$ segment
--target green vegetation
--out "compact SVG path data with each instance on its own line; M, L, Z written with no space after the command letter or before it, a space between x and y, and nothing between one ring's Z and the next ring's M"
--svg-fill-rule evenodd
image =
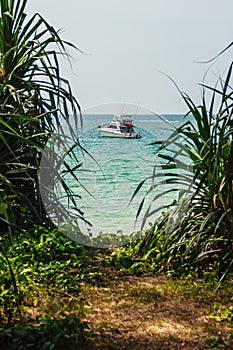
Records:
M62 336L69 337L71 327L77 328L83 329L78 311L82 310L82 303L72 300L75 310L65 312L64 304L58 318L57 312L43 309L43 300L51 300L64 297L68 298L67 305L72 302L70 292L79 294L79 282L85 270L80 271L80 265L83 261L82 248L64 238L51 224L43 206L39 189L39 167L43 149L50 136L61 124L64 119L69 128L69 112L74 116L75 123L78 127L80 107L72 92L68 81L60 75L59 56L64 56L70 62L66 47L75 48L72 44L61 39L58 32L37 13L28 20L25 11L27 0L0 0L0 222L1 226L0 249L0 300L1 304L0 317L1 329L9 340L19 349L34 347L36 339L41 336L40 349L52 349ZM37 333L36 338L25 346L19 339L26 341L24 331L24 318L30 325L31 335ZM62 184L75 209L77 208L76 201L63 179ZM42 305L41 315L32 317L32 310L37 304ZM48 175L55 182L59 175L55 170ZM72 133L74 143L78 144L77 133ZM51 344L51 338L57 329L58 333ZM49 339L45 340L47 332L51 332ZM53 194L53 204L57 199ZM32 328L40 321L36 328ZM44 188L48 191L52 189Z
M187 116L191 115L192 119L188 120L171 135L169 139L154 144L160 145L155 154L164 161L160 167L156 166L148 194L159 188L164 188L165 195L171 191L178 191L178 201L170 205L143 238L138 243L122 249L124 258L118 253L120 259L125 261L127 256L132 260L132 256L151 267L154 272L167 271L173 275L181 275L193 271L198 272L200 276L209 272L219 277L219 285L233 270L233 240L232 236L233 226L232 182L233 176L233 146L232 139L233 135L232 120L232 64L224 78L220 78L215 88L202 85L203 90L202 101L198 106L184 93L179 91L189 110ZM149 206L145 219L153 215L154 211ZM159 199L155 192L154 201ZM132 262L131 270L136 263ZM210 101L208 107L206 101Z
M34 226L32 230L38 237L26 236L22 234L10 239L1 240L8 260L8 264L4 261L4 257L0 257L1 272L0 277L0 301L1 305L0 314L2 336L0 342L14 349L32 349L37 343L37 349L52 349L58 344L62 347L62 341L80 340L86 332L86 325L79 320L88 310L84 303L80 287L81 282L88 276L89 257L81 246L68 239L55 229L47 231L43 228ZM12 285L10 266L14 274L16 288Z
M70 43L62 41L58 33L38 13L28 20L24 11L27 1L21 1L1 0L0 5L0 140L0 216L1 224L4 225L3 231L8 231L10 235L16 230L22 232L35 223L44 224L48 219L43 207L39 191L39 168L42 152L47 141L52 133L56 130L63 120L67 120L71 111L77 123L77 114L81 108L73 95L68 81L61 77L58 58L60 54L68 58L66 47L75 47ZM67 194L73 201L73 206L77 205L63 179L63 186ZM58 176L55 168L52 173L46 173L55 183ZM55 194L52 201L56 202ZM77 142L77 135L73 142Z
M47 319L42 320L40 324L36 326L29 326L25 329L25 325L18 324L15 328L11 328L5 331L5 333L4 346L10 346L11 349L23 350L28 349L44 350L63 349L67 346L67 343L72 341L72 344L75 345L82 337L84 333L84 329L82 324L80 323L79 319L70 317L59 320L55 320Z

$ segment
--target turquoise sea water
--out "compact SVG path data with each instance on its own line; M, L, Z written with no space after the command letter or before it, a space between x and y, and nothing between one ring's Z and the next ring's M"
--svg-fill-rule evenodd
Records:
M98 125L108 124L112 119L113 115L109 114L97 115L83 114L83 131L81 135L82 144L87 152L81 152L79 148L75 149L78 158L83 164L78 173L78 182L71 178L68 181L74 193L82 197L78 200L79 208L85 213L85 219L92 223L92 228L85 224L81 224L81 229L84 234L88 234L96 235L100 232L111 233L124 233L128 234L140 230L143 218L149 205L152 205L151 210L159 209L162 205L170 203L175 195L165 196L161 196L154 203L152 199L169 187L165 184L154 189L146 199L142 208L141 214L136 222L136 217L139 206L148 190L154 185L151 178L156 162L160 161L155 156L156 145L151 145L152 142L166 140L184 121L184 115L164 115L160 117L148 114L142 115L137 115L134 120L135 130L141 134L142 139L122 139L101 137L98 131ZM132 197L139 184L139 183L148 178L144 183L137 194L132 201ZM156 212L153 216L149 217L145 225L146 227L157 217L159 212Z

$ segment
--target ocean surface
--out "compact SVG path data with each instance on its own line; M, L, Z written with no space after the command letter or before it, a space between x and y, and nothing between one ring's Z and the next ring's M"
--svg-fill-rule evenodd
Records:
M78 201L79 209L83 211L85 219L90 222L92 226L82 223L80 224L82 232L86 235L96 235L100 233L129 234L141 230L142 226L148 227L162 211L162 206L170 203L176 198L177 194L162 195L169 187L164 177L164 183L160 186L155 186L156 179L152 179L155 166L160 160L154 155L158 146L151 144L156 141L165 141L184 121L184 115L177 114L165 115L137 114L134 118L135 131L141 134L142 139L127 139L109 138L101 136L98 131L98 126L110 123L113 118L113 114L83 114L83 130L80 135L81 143L86 152L82 152L79 147L75 150L77 157L82 164L77 173L78 181L71 177L66 179L75 194L81 197ZM144 223L143 219L149 207L153 215L149 216ZM134 196L135 191L142 182L139 192ZM141 204L141 212L136 221L137 214Z

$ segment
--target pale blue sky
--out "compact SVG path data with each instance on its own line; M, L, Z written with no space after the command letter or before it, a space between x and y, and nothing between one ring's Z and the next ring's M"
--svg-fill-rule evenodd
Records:
M63 75L69 79L74 93L78 99L83 109L96 104L115 102L128 102L142 105L157 113L180 113L185 112L186 108L173 84L160 71L170 75L182 89L198 102L200 97L200 89L198 85L209 66L196 63L194 61L204 61L213 57L233 40L233 0L192 0L78 0L59 1L55 0L28 0L27 14L39 12L57 29L62 29L62 37L74 43L87 54L85 55L71 51L74 59L72 72L68 64L62 64ZM223 73L229 67L233 49L218 59L206 77L208 83L216 80L215 74Z

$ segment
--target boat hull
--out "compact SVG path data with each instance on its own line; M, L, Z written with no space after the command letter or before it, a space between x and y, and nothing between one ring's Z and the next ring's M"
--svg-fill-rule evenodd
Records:
M117 131L106 129L108 128L99 128L99 132L100 132L102 136L106 137L117 138L124 138L131 139L140 138L142 137L138 134L134 133L125 133Z

